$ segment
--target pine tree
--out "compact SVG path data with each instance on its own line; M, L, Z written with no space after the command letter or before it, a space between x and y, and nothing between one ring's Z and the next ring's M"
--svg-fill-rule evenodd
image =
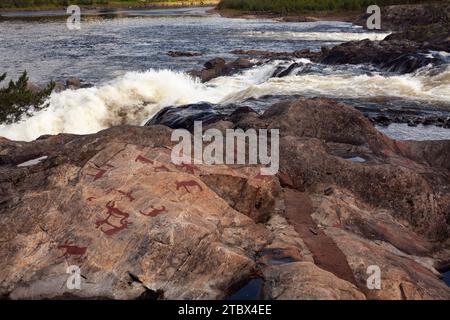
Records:
M23 73L15 83L12 79L6 87L0 89L0 123L10 123L19 121L22 116L26 115L30 115L32 111L38 111L48 106L44 102L53 90L55 86L54 82L49 83L43 90L30 90L28 83L28 76L25 70ZM7 74L5 73L0 76L0 82L3 82L6 78Z

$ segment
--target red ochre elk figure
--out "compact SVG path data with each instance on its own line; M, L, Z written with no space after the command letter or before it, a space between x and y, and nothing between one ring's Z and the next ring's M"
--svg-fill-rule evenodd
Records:
M87 251L87 247L79 247L74 245L70 245L68 241L66 241L64 245L60 245L56 248L61 249L65 249L65 253L61 257L75 256L79 256L79 257L83 256L86 252Z
M155 167L154 170L156 172L161 172L165 171L166 172L170 172L170 168L169 170L165 165L160 165L162 166Z
M153 161L147 158L142 155L140 155L136 157L135 162L140 162L140 163L153 165L154 163Z
M101 231L107 235L111 236L123 230L133 223L127 221L130 215L128 213L124 212L119 209L115 207L115 202L111 201L106 204L106 207L108 211L106 219L102 220L98 220L95 224L96 224L96 228L100 228ZM111 223L110 220L112 218L116 218L120 219L120 226L117 226ZM104 226L102 225L107 225L111 227L111 229L105 230L99 227Z
M189 181L176 181L176 188L177 192L180 188L184 188L188 193L191 193L189 189L189 187L199 187L197 188L201 191L203 191L203 189L197 181L191 180Z
M119 190L114 190L116 191L122 195L129 199L130 202L134 202L132 201L136 200L132 195L133 191L127 192L126 192Z
M99 169L97 169L97 173L95 174L88 174L86 175L94 177L93 181L95 181L101 178L106 174L107 170Z
M183 163L180 165L176 165L177 168L181 169L185 169L186 171L187 172L191 174L195 174L195 170L200 170L196 166L192 164L187 164Z
M140 211L141 214L148 217L155 217L163 213L163 212L167 212L166 207L164 206L161 207L161 209L157 209L152 206L151 207L153 210L147 213Z

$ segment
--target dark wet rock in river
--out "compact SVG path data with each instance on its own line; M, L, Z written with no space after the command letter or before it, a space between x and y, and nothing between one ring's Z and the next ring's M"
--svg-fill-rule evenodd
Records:
M429 50L450 52L450 2L436 3L427 4L382 6L382 21L381 26L383 30L395 31L380 42L376 41L369 43L368 41L344 44L331 50L331 56L325 55L324 61L332 63L359 63L373 63L380 66L385 70L403 73L411 72L429 64L440 64L442 60L428 56ZM367 16L363 16L355 23L366 27ZM359 54L363 52L357 46L367 46L365 58ZM354 52L347 55L343 54L344 48Z
M196 103L198 104L193 104L176 107L167 107L161 110L148 121L144 126L163 125L173 129L186 129L190 131L193 130L195 121L201 121L203 125L207 125L222 121L231 121L236 122L248 113L256 114L253 109L246 107L238 107L235 105L227 105L225 106L206 103Z
M314 52L309 49L303 49L292 52L278 52L259 50L245 50L240 49L231 51L232 54L241 55L252 57L264 58L269 59L284 59L301 58L305 58L309 59L316 60L321 56L321 52Z
M202 54L203 53L195 52L177 51L170 51L166 54L169 56L174 57L192 57L201 56Z
M382 29L396 31L381 41L375 41L365 40L348 42L323 51L322 63L334 64L350 64L371 63L380 67L384 70L402 73L410 73L429 64L437 65L444 62L441 58L430 56L428 51L450 51L450 2L440 4L431 4L409 5L387 6L382 8ZM358 23L365 26L367 17L363 17Z
M77 77L69 77L64 81L56 81L54 91L56 92L60 92L65 90L68 89L74 90L82 88L89 88L95 86L91 83L88 83Z
M205 63L204 65L205 69L209 69L222 68L225 66L226 62L223 58L214 58L206 62Z
M167 299L222 299L233 293L260 297L278 299L450 299L450 290L435 267L441 267L450 260L449 232L450 228L450 141L409 142L395 141L378 132L364 115L350 106L327 99L299 99L273 105L261 116L245 108L229 114L226 119L233 128L280 129L280 170L277 176L261 178L260 167L255 165L175 166L171 161L171 129L161 125L115 127L90 135L61 134L30 142L17 142L0 138L0 228L4 231L0 243L0 296L12 299L63 297L68 291L65 285L67 265L77 264L83 269L82 290L71 291L75 298L135 299L146 295ZM367 290L367 267L378 264L382 271L382 290ZM209 123L208 127L221 126L222 120L217 123ZM355 156L368 161L351 161ZM245 284L234 291L235 284ZM28 161L29 166L17 166Z
M292 64L286 68L284 67L280 67L276 69L272 76L273 77L281 78L286 76L291 75L292 71L297 68L301 66L302 65L298 63L294 63Z
M228 63L222 58L215 58L208 61L204 64L204 69L200 70L192 70L188 72L192 77L199 78L203 82L207 82L215 78L222 76L229 76L246 69L253 67L255 64L248 59L240 58Z
M69 77L66 81L66 88L72 89L76 89L80 88L82 84L80 79L76 77Z
M409 73L415 71L420 68L432 64L439 64L444 62L440 59L435 57L429 57L426 51L422 51L417 43L407 40L384 40L380 41L363 40L347 42L325 51L324 56L321 62L327 64L373 64L387 71L392 71L400 73Z
M424 54L404 54L392 60L392 59L381 65L381 69L390 72L395 72L403 74L412 72L428 65L437 65L443 63L443 61L439 59L434 57L430 57Z
M423 26L417 26L409 28L405 31L392 33L385 38L385 40L390 41L409 40L418 43L423 50L447 51L448 53L450 50L450 22L446 24L435 24Z
M154 117L145 124L145 126L149 126L158 124L167 126L167 127L175 129L180 129L180 128L189 130L193 129L194 121L202 121L203 124L207 124L219 121L225 116L224 110L218 109L213 105L208 103L199 103L177 107L167 107L158 112Z
M411 113L407 111L403 112L396 111L387 109L389 110L384 110L375 112L371 112L363 111L370 121L371 121L375 124L382 126L388 126L394 123L402 123L407 124L411 127L416 127L420 125L427 126L433 125L434 126L444 128L450 128L450 113L446 112L434 112L437 114L433 114L433 112L423 112Z

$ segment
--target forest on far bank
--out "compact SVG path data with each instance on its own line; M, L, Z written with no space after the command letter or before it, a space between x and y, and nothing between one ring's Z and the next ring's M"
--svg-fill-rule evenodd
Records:
M126 5L131 4L135 5L156 4L165 4L170 5L171 3L176 4L178 3L183 4L189 4L191 3L200 4L203 2L200 0L194 0L196 1L188 0L0 0L0 8L30 8L53 7L58 7L72 5L87 5L85 6L94 5ZM213 1L204 1L209 3Z
M382 6L386 5L407 4L425 4L433 1L427 0L221 0L218 6L219 9L228 9L253 12L267 12L280 13L297 12L312 11L353 10L359 10L364 9L371 5L378 5ZM435 2L445 2L448 0L442 0L440 1L434 1Z

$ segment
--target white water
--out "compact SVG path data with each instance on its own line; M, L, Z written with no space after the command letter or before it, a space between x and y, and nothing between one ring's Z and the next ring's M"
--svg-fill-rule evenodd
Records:
M30 141L44 134L72 133L81 134L93 133L111 126L123 124L139 125L146 121L162 108L200 102L221 103L239 102L251 97L257 98L266 95L287 95L298 94L350 98L381 97L398 97L418 100L450 103L450 66L437 75L430 75L425 72L406 75L399 75L386 77L379 74L371 75L358 75L350 73L339 73L331 75L307 74L282 78L269 78L280 62L273 63L257 67L235 76L218 78L206 84L194 80L185 74L168 70L151 70L142 73L130 72L108 83L88 89L70 90L52 94L48 101L49 107L15 124L7 125L0 125L0 135L13 140ZM302 59L298 62L311 63L307 60Z
M376 33L372 32L362 32L358 33L340 32L299 32L281 31L277 32L269 31L252 31L250 32L243 32L242 36L252 37L267 38L279 40L293 40L291 39L300 40L329 41L343 42L350 41L355 41L367 39L375 41L376 40L382 40L391 33L381 32Z
M406 124L400 123L394 123L387 127L377 126L377 129L388 136L398 140L413 140L417 141L432 140L450 140L450 131L449 129L433 126L426 126L420 125L416 127L411 127Z

